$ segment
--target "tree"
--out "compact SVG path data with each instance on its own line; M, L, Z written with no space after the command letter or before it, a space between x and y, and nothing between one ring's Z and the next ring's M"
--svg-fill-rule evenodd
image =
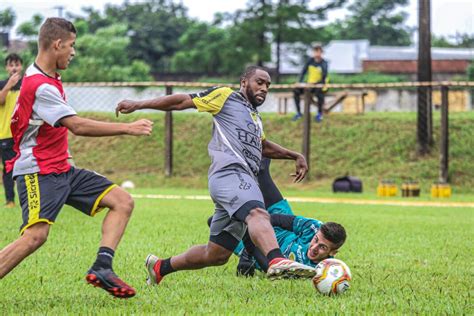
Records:
M2 32L8 33L14 24L15 24L16 16L15 12L10 8L6 8L5 10L1 11L0 12L0 33L4 33Z
M333 39L368 39L372 45L406 46L411 44L411 36L412 30L406 26L405 22L408 16L407 12L397 10L399 6L403 6L408 4L408 0L355 0L352 4L348 6L348 10L352 14L345 19L337 21L328 25L327 29L333 35Z
M280 81L281 43L291 43L298 42L310 44L316 41L321 42L327 42L328 38L325 36L329 33L323 31L323 28L315 28L314 23L326 20L328 11L336 8L340 8L347 0L334 0L329 2L325 5L320 7L310 7L308 1L279 0L274 6L274 15L269 19L271 30L276 48L276 83Z
M196 73L204 73L210 75L237 75L241 73L246 64L255 63L257 59L254 47L249 44L245 34L239 26L230 26L222 27L201 22L194 22L179 39L180 50L173 56L171 70L174 71Z
M28 43L29 51L34 57L38 52L37 41L37 37L41 25L44 20L43 16L39 14L34 14L30 21L24 22L17 27L17 33L25 39L26 39Z
M180 3L175 3L171 0L150 0L143 3L131 3L127 1L120 5L107 5L103 15L91 8L87 8L83 11L88 15L84 18L76 17L76 21L81 19L87 22L89 31L93 33L103 27L118 23L123 24L127 26L127 34L131 40L125 51L129 58L133 60L142 60L151 66L153 72L164 71L169 71L170 67L170 59L179 49L178 39L184 33L190 22L186 15L187 13L186 8Z
M224 73L229 69L225 69L224 50L229 49L228 44L228 36L227 30L201 22L196 22L191 25L179 39L180 50L172 57L171 64L171 71L194 73L219 74Z
M440 36L432 35L432 47L437 47L458 48L470 48L474 47L474 35L467 33L456 33L455 35L445 36Z
M9 45L9 33L12 26L14 25L16 17L15 12L10 8L8 8L0 12L0 48L1 46L8 47Z
M39 14L34 14L30 21L24 22L18 26L17 31L17 33L27 39L31 40L35 39L39 32L39 29L41 25L44 20L43 16Z
M242 43L241 46L254 57L250 61L262 67L264 61L269 61L271 58L271 54L268 37L269 28L267 22L269 22L272 10L271 0L250 0L247 4L247 8L242 10L238 10L233 14L231 15L233 22L232 34L235 39Z
M73 60L67 72L64 72L63 77L65 81L74 82L79 82L86 81L90 82L105 81L109 82L130 81L146 81L151 80L150 71L150 67L145 62L138 60L130 60L128 56L124 53L130 42L127 32L128 28L123 24L113 24L113 25L99 29L93 34L89 33L78 37L76 43L76 59Z
M326 19L326 15L329 10L340 7L348 0L332 0L323 6L311 6L310 1L300 0L253 0L248 2L246 9L236 11L233 15L234 26L240 30L241 38L245 38L246 44L246 50L253 51L255 56L255 64L262 65L264 61L269 61L271 58L270 44L274 43L276 47L277 76L276 81L279 82L279 75L281 47L281 43L289 43L300 42L308 44L318 40L323 39L320 35L326 35L328 32L318 32L314 26L316 22L320 22Z

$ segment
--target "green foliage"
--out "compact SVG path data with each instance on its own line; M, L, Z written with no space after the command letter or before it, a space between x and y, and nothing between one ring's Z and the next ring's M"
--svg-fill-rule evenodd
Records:
M218 74L227 73L232 69L233 61L227 58L231 52L235 52L235 48L228 45L230 41L228 32L224 29L204 23L198 22L194 22L188 28L183 35L179 38L180 50L172 57L171 67L172 71L196 73L211 73Z
M8 76L8 75L5 69L4 64L5 59L8 54L7 50L5 48L1 48L0 46L0 66L1 64L0 71L0 80L2 80Z
M4 32L8 32L15 23L16 19L16 15L12 8L7 8L3 10L0 10L0 31Z
M300 42L308 45L314 42L328 43L331 39L353 39L368 38L374 45L409 45L411 29L405 26L406 13L399 10L409 0L357 0L350 2L346 0L332 0L316 4L309 1L291 0L252 0L247 2L246 8L232 13L217 13L212 24L190 20L183 4L172 0L148 0L144 2L125 1L122 5L105 5L103 13L90 7L83 9L83 16L71 16L78 32L78 58L71 64L71 70L65 73L65 77L72 81L130 81L151 79L148 73L175 72L205 73L209 76L236 76L248 64L260 64L271 61L271 44ZM37 55L36 36L43 17L37 13L31 20L20 25L17 32L30 41L29 54ZM320 27L330 11L344 6L351 13L343 20ZM472 35L457 33L457 45L472 45ZM357 82L366 78L359 77L339 77L331 82ZM367 80L376 78L386 82L396 81L400 79L376 77L367 74ZM441 45L449 45L447 39L440 38ZM98 36L111 36L111 42L107 38L100 40ZM112 34L102 30L120 30Z
M83 19L87 22L90 32L95 32L101 28L115 24L123 24L127 26L127 31L126 35L130 38L130 42L124 50L124 54L133 60L141 60L150 65L153 72L164 71L170 71L170 59L179 49L179 38L185 31L189 23L186 13L185 7L170 0L151 0L143 3L131 3L127 1L120 5L115 6L111 5L107 5L103 15L91 8L85 9L85 13L90 14L85 18L77 18L76 21Z
M342 7L348 0L338 0L328 1L322 6L313 6L307 1L280 0L275 3L271 1L273 10L272 14L268 19L267 25L272 34L273 42L276 43L280 42L289 43L299 42L309 44L316 42L325 43L329 41L328 35L330 34L322 27L314 27L315 22L321 23L327 19L327 13L332 10Z
M213 75L236 75L240 73L245 64L261 64L266 61L270 61L270 41L287 42L304 41L309 42L314 39L309 37L311 27L310 22L314 20L315 16L322 16L326 9L320 8L314 11L309 9L307 3L292 1L268 1L257 0L248 2L246 9L239 10L232 14L218 13L212 26L204 23L193 22L180 39L180 49L172 59L172 70L177 71L201 72ZM342 1L331 2L329 6ZM233 24L229 25L228 20L233 20Z
M344 224L349 238L336 256L348 264L353 276L350 290L341 297L326 297L317 294L309 280L288 280L270 281L262 274L249 278L236 277L237 258L233 255L227 265L199 270L178 272L166 276L159 286L149 287L145 283L144 259L149 252L164 258L180 253L193 245L206 243L210 234L205 220L215 211L211 200L161 200L136 198L135 210L114 259L114 269L120 277L137 289L137 296L127 300L114 299L104 291L85 284L84 275L93 262L99 245L101 226L106 210L92 219L69 207L65 207L52 227L46 244L18 266L13 272L1 280L0 309L7 315L64 315L108 315L115 314L138 315L270 315L278 314L301 315L448 315L472 315L472 231L473 223L472 208L406 207L399 206L308 203L291 203L295 214ZM0 248L18 238L18 228L21 218L19 209L13 210L0 207L2 218ZM181 189L155 189L146 191L137 190L132 193L185 195L196 193Z
M17 31L18 34L30 40L34 40L38 34L39 33L39 29L44 19L44 17L40 14L36 14L30 19L32 20L24 22L18 26Z
M268 0L253 0L247 2L247 7L232 14L228 14L226 19L221 16L216 22L226 21L231 17L234 23L230 28L231 34L237 47L241 47L250 56L254 56L249 60L242 59L244 64L249 62L260 65L271 60L271 52L270 48L272 43L279 47L281 43L288 43L301 42L309 44L317 40L323 41L327 40L328 33L314 28L314 22L320 22L326 18L327 11L340 7L347 1L345 0L334 0L330 1L324 6L316 7L312 7L308 1L303 1L281 0L276 1ZM280 58L281 51L277 49L277 65Z
M144 61L137 59L130 59L126 52L130 44L130 39L128 35L128 27L124 24L112 24L107 27L96 29L94 33L89 33L90 29L87 21L83 19L79 18L74 22L77 30L76 53L76 58L71 64L69 69L63 73L63 79L70 82L125 81L147 81L152 80L150 73L150 67ZM37 53L37 47L36 38L40 27L44 19L42 15L35 14L30 21L25 22L19 26L18 33L29 40L29 50L21 53L26 66L32 63Z
M332 23L327 26L328 31L332 34L331 39L368 39L372 45L406 46L411 44L411 29L406 26L407 13L403 11L400 12L396 10L399 6L404 6L408 4L408 0L355 0L348 8L350 15L346 19Z
M90 81L147 81L151 80L149 65L139 60L130 60L125 52L131 40L126 36L127 29L126 25L115 24L110 26L99 29L93 34L88 33L83 36L79 36L76 42L76 58L71 64L70 68L62 74L65 81L73 82Z
M252 56L254 57L246 62L261 65L266 61L270 61L271 57L268 36L269 18L272 13L272 7L268 0L251 0L247 2L247 8L242 10L238 10L232 15L233 23L231 30L232 36L235 42L240 44L241 49Z
M437 47L458 48L474 48L474 35L467 33L458 33L458 31L455 35L447 36L440 36L432 35L431 44L432 47Z

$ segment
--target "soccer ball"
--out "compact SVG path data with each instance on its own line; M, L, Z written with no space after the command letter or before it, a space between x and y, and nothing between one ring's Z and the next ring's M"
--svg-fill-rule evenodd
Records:
M316 274L312 280L314 286L319 293L326 295L332 295L341 294L348 290L350 286L349 282L352 278L351 273L349 268L343 261L336 259L325 259L319 263L316 267Z
M135 189L135 185L132 181L128 180L124 181L121 185L122 188L127 190L128 189Z

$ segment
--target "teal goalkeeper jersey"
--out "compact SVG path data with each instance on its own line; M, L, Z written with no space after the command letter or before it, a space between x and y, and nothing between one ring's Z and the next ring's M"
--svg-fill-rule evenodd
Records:
M293 223L292 232L279 227L274 227L275 232L279 246L285 256L290 259L314 267L318 264L309 259L307 255L311 240L318 231L323 222L313 219L300 216L296 216ZM268 210L270 214L285 214L292 215L291 208L286 200L283 200L271 206ZM287 211L289 208L290 212Z
M315 267L318 263L313 262L306 256L312 239L323 223L318 220L300 216L296 216L293 223L292 232L279 227L273 227L279 245L285 257L310 266ZM272 205L268 209L268 213L273 214L294 215L288 202L284 199ZM241 241L234 251L239 257L244 248L242 241ZM256 265L257 269L260 269L257 263Z

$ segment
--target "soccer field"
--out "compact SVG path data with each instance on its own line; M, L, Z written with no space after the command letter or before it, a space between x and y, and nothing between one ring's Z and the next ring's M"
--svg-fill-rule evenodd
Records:
M206 243L208 238L207 218L214 212L211 200L153 199L136 199L135 212L115 257L114 266L117 273L137 289L137 296L127 300L114 299L105 292L87 285L84 280L85 273L94 260L100 236L102 214L91 219L68 207L63 210L52 230L47 244L0 282L0 314L141 314L145 313L184 314L202 313L223 314L275 313L280 314L442 314L473 314L473 229L474 223L473 208L408 207L397 206L306 203L291 203L296 214L326 221L338 221L346 227L349 238L337 256L350 266L353 275L352 288L345 295L338 297L325 297L317 294L308 280L291 280L269 281L262 275L248 279L234 276L237 261L234 256L227 265L203 270L179 272L166 277L158 287L146 287L143 260L149 252L165 257L178 253L195 244ZM2 223L0 227L0 248L17 238L21 218L19 209L12 210L0 208Z

